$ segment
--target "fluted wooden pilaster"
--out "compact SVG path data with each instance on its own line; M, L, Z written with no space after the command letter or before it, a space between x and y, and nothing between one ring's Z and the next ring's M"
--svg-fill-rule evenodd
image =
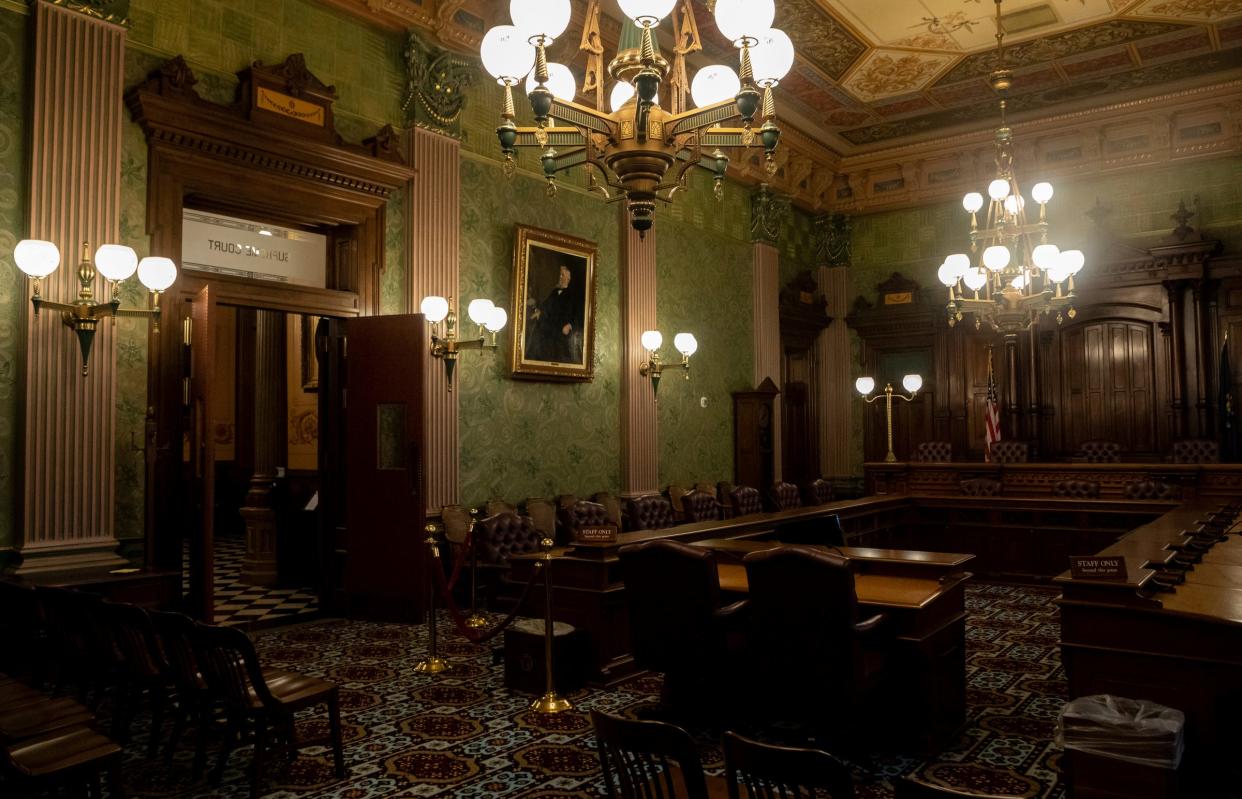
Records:
M773 245L763 242L756 242L753 246L753 286L754 320L753 336L754 348L754 385L757 386L769 377L778 388L783 388L779 307L779 250ZM776 395L774 402L773 435L774 480L780 481L782 474L783 445L781 418L781 395Z
M40 1L36 5L31 119L29 237L53 241L62 251L62 267L43 284L44 297L57 300L75 300L80 286L76 275L84 241L92 246L118 240L122 105L126 34L122 27ZM83 377L77 340L56 313L43 313L36 319L26 307L24 482L22 531L19 545L23 572L124 563L114 552L117 543L114 530L116 401L114 331L112 322L100 323L90 359L90 374ZM94 285L95 298L106 298L106 281L99 277Z
M621 492L624 497L634 497L658 491L659 473L659 445L658 416L654 392L650 380L641 376L638 370L647 355L640 340L644 330L657 329L657 282L655 229L648 231L644 240L631 227L625 208L618 208L622 242L621 269L623 354L621 366L622 380L622 437Z
M419 127L409 131L410 160L417 172L410 189L407 205L407 249L411 258L409 307L417 312L424 297L431 295L459 298L460 252L460 143L454 139ZM439 359L427 358L425 467L428 513L437 513L444 506L459 502L459 412L457 387L449 392L443 363ZM504 357L499 353L485 357Z
M816 392L818 407L819 430L820 470L823 475L838 478L849 477L851 468L850 457L852 430L852 415L851 350L849 332L844 319L848 313L848 299L851 293L848 269L842 266L834 267L821 267L818 271L818 283L827 301L827 311L834 321L819 334L815 349L817 378L820 382Z
M241 580L244 584L267 586L276 585L278 573L277 544L278 532L272 492L278 466L287 446L284 440L286 428L284 385L287 378L285 359L286 353L285 316L280 312L259 309L255 313L255 327L253 430L254 469L245 503L240 512L246 527L246 550L241 569Z

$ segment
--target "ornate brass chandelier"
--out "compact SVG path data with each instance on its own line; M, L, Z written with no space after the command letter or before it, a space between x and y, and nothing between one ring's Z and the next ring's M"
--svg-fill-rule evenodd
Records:
M618 52L607 68L615 82L610 95L611 112L604 111L602 84L594 108L574 103L578 85L567 66L548 62L547 47L569 27L571 0L510 0L512 24L493 27L484 37L480 51L485 68L504 88L502 122L496 131L509 175L514 172L517 147L538 147L549 195L555 194L557 174L578 165L586 165L589 188L627 203L632 226L641 233L651 228L657 202L671 202L675 192L686 187L688 170L701 163L713 171L718 198L730 160L723 150L763 145L768 173L776 172L775 153L782 133L775 121L774 89L793 66L794 48L786 33L772 27L775 15L775 0L717 0L714 11L717 27L740 51L739 72L721 64L702 68L688 88L683 80L670 80L671 73L684 73L681 50L674 66L660 54L654 31L680 2L685 10L675 24L679 32L693 24L692 11L684 0L617 0L620 8L633 25L624 24ZM536 124L533 128L516 126L512 90L524 78ZM659 102L662 88L675 113L664 109ZM722 127L723 123L740 118L741 127ZM697 107L687 108L687 88ZM753 127L758 115L762 120L757 133Z
M958 253L948 256L939 269L938 278L949 289L948 320L951 327L971 313L977 330L986 324L998 332L1012 334L1031 327L1040 316L1055 312L1058 324L1074 315L1074 278L1086 262L1081 250L1062 250L1048 241L1046 205L1054 193L1050 182L1035 183L1029 197L1040 206L1038 222L1029 222L1025 212L1025 201L1014 171L1013 134L1006 122L1007 98L1012 85L1012 72L1005 67L1000 0L996 0L997 67L989 76L991 86L998 95L1001 123L995 134L996 178L988 185L984 226L979 227L979 213L985 204L985 197L977 192L967 193L962 204L971 217L970 254Z

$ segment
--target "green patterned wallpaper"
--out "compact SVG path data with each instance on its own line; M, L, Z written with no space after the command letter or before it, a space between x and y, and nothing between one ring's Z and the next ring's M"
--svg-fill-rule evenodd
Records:
M26 157L24 121L26 117L24 102L26 34L28 17L0 7L0 550L14 545L18 478L20 471L17 422L18 417L19 349L22 336L22 307L27 291L24 278L12 262L12 248L24 236L25 214Z

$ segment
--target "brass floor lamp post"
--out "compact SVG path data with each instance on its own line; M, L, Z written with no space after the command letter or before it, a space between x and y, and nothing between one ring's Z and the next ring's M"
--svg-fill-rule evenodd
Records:
M470 536L471 562L470 569L470 613L464 623L468 629L481 629L487 626L487 619L478 612L478 597L477 590L478 546L475 534L477 530L478 509L472 508L470 512L472 521Z
M428 577L428 604L427 615L428 637L428 656L417 664L414 669L417 673L438 674L450 669L449 663L438 656L437 645L436 603L437 595L434 573L429 570L440 568L439 555L436 536L436 525L429 524L424 528L427 535L425 542L429 547L430 553Z
M890 463L896 462L893 445L892 403L894 396L907 402L912 402L922 386L923 381L921 376L916 374L908 374L903 377L903 387L908 391L909 395L895 394L891 383L886 384L883 396L885 400L886 413L887 451L885 462ZM854 385L864 401L870 404L881 399L881 395L870 396L875 388L875 380L871 377L859 377Z
M545 693L531 703L530 709L540 713L553 714L573 710L573 705L569 700L558 695L554 682L553 648L554 638L554 627L552 597L552 585L550 565L553 559L552 550L554 542L551 538L543 538L540 543L545 554L536 563L536 567L543 569L545 596Z

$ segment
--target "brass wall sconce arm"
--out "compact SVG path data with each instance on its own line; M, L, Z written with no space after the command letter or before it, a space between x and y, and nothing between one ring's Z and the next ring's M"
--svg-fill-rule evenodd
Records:
M494 305L491 300L481 299L472 300L468 307L468 315L478 328L477 338L459 339L458 319L452 297L428 296L422 302L420 308L432 327L431 344L431 356L444 361L448 390L452 391L455 370L460 353L472 350L497 350L497 333L507 325L508 315L504 309Z

